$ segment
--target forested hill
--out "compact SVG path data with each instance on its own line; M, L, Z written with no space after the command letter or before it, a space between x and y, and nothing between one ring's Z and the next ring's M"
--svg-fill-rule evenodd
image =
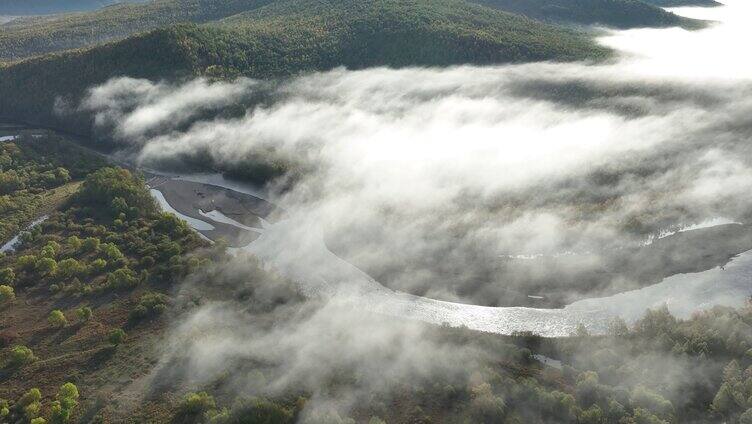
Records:
M646 3L661 7L669 7L692 6L710 7L719 6L723 4L714 0L642 0Z
M153 0L143 3L121 3L92 12L61 15L53 17L28 18L11 22L0 28L0 60L15 60L46 53L88 46L111 40L121 39L133 34L174 24L187 22L202 23L223 18L266 4L273 0Z
M219 20L240 13L253 11L259 7L272 3L279 9L288 7L290 2L277 0L152 0L144 3L115 5L91 12L25 19L0 26L0 61L11 61L45 53L89 46L106 41L121 39L135 33L178 23L202 23ZM551 22L582 25L595 24L621 28L656 26L673 26L696 27L700 22L678 17L659 8L636 0L470 0L501 10ZM654 0L659 1L713 1L709 0ZM357 2L350 1L351 8L357 8Z
M129 0L3 0L0 4L0 15L26 15L47 14L69 12L93 10L116 3L124 2Z
M502 10L523 15L538 20L556 23L573 23L585 25L602 25L617 28L657 27L680 26L689 29L699 28L703 26L703 22L678 16L653 5L637 0L481 0L477 0L479 3ZM666 3L695 0L650 0L659 3Z
M605 58L610 52L596 44L586 35L458 0L403 0L331 1L326 5L315 0L290 0L265 7L257 13L234 18L216 25L202 26L186 24L158 30L83 51L74 51L32 59L0 69L0 116L86 133L87 123L68 116L63 118L53 115L55 98L61 97L75 103L86 89L116 76L155 78L212 74L216 76L243 75L259 78L279 77L306 71L324 70L343 65L353 69L377 65L401 66L416 65L486 64L548 60L564 61Z

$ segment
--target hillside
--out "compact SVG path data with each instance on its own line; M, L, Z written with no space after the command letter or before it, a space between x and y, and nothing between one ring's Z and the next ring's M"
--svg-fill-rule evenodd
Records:
M219 19L266 4L272 0L154 0L143 4L139 3L119 4L88 13L78 13L47 17L28 18L6 24L0 32L0 60L13 60L51 52L88 46L110 40L123 38L135 33L149 30L177 23L189 22L200 23Z
M723 4L714 0L641 0L646 3L661 7L674 7L691 6L712 7L719 6Z
M135 33L178 23L203 23L218 20L242 13L248 18L249 12L268 4L277 10L306 7L329 15L329 2L313 2L305 6L299 1L295 2L268 0L153 0L142 4L118 4L92 12L30 18L15 21L5 25L0 32L0 61L11 61L46 53L89 46L106 41L122 39ZM675 16L656 7L634 0L473 0L473 2L483 4L503 11L525 15L531 18L566 24L599 24L618 28L679 25L687 27L697 26L697 22ZM353 10L367 6L370 2L351 1L346 4ZM334 2L331 7L335 9L344 5Z
M48 14L68 12L92 10L117 3L128 1L129 0L67 0L63 1L57 0L5 0L0 5L0 15L27 15Z
M182 25L158 30L83 51L75 51L27 60L0 70L0 116L86 133L89 126L85 116L78 120L68 116L62 119L53 114L53 105L58 96L74 104L86 89L116 76L154 78L199 75L227 76L242 75L258 78L280 77L307 71L324 70L343 65L354 69L380 65L396 66L423 65L432 66L468 63L483 64L548 60L565 61L605 58L610 53L583 34L457 0L373 0L354 3L342 0L325 5L316 1L291 0L282 2L208 26Z
M481 4L502 10L523 15L538 20L555 23L574 23L584 25L601 25L620 29L646 27L659 27L680 26L689 29L695 29L704 26L701 21L681 17L639 0L476 0Z

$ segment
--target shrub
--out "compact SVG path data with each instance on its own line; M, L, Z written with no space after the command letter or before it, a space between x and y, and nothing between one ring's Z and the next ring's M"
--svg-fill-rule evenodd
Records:
M739 424L752 424L752 408L748 408L739 418Z
M142 258L140 262L140 266L143 268L150 268L154 266L155 262L154 258L150 256L146 256Z
M78 318L81 322L85 322L90 320L93 314L92 309L89 307L81 307L76 310L76 314Z
M126 338L126 334L123 329L118 328L117 329L113 329L109 334L107 339L109 343L113 345L113 346L117 346L122 343L125 339Z
M48 323L53 327L60 328L65 327L68 323L66 318L62 311L58 310L54 310L50 312L48 319Z
M15 281L15 274L11 268L3 268L5 269L0 269L0 285L10 285L14 283Z
M67 238L66 243L68 247L75 251L77 251L81 248L82 244L82 240L78 237L74 235Z
M265 423L284 424L293 423L293 413L288 409L274 402L265 399L251 398L252 399L241 401L235 405L230 415L232 422Z
M97 275L101 273L105 270L107 266L107 262L103 259L99 258L91 262L91 263L88 268L88 273L91 275Z
M116 261L123 258L123 254L114 243L106 243L100 246L101 251L109 261Z
M41 276L51 276L55 274L57 270L57 262L53 259L48 257L43 257L36 261L35 268Z
M60 245L54 241L50 241L49 243L42 248L40 254L42 257L55 259L60 250Z
M135 320L146 318L146 317L159 315L165 311L167 307L168 299L165 295L158 293L146 293L141 297L138 305L130 312L130 319Z
M41 409L41 391L37 388L32 388L20 398L17 404L23 411L27 419L31 421L38 416Z
M30 424L46 424L47 421L43 418L39 417L37 417L30 420Z
M96 252L99 250L100 244L101 243L99 239L94 237L87 237L87 238L83 240L81 247L84 252L93 253L91 252Z
M0 419L4 419L5 418L10 414L9 405L8 401L1 399L0 400Z
M30 363L37 359L36 358L33 353L32 350L25 346L21 345L17 345L12 348L10 352L9 361L9 365L16 367L21 367Z
M196 416L207 412L216 409L216 404L213 397L205 392L201 392L197 393L190 393L186 395L180 407L180 412L185 415Z
M674 414L674 408L670 401L667 400L660 395L642 386L638 386L633 391L631 395L631 400L634 407L639 407L663 418L667 418Z
M79 393L77 387L72 383L68 382L61 386L56 397L56 401L53 402L51 410L52 422L56 424L60 423L60 424L69 422L71 414L78 404Z
M132 288L138 285L139 281L136 272L128 268L121 268L107 275L107 279L109 287L114 288Z
M72 258L68 258L60 261L57 265L58 274L64 278L72 278L78 276L84 272L84 266L80 264L77 260Z
M13 288L7 285L0 285L0 305L12 302L15 298L15 293Z
M26 271L30 271L34 269L36 265L37 259L34 255L24 255L19 257L16 261L16 265L19 270Z

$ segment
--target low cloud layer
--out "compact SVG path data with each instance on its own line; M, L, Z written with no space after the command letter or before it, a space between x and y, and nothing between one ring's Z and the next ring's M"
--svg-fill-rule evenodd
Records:
M676 29L613 32L602 41L624 52L622 60L605 66L542 63L499 67L455 67L439 69L369 69L355 72L339 69L274 83L246 80L224 83L201 80L173 84L121 78L92 89L80 109L94 112L101 130L111 132L141 165L156 167L183 161L238 171L264 161L289 167L296 177L269 182L269 198L292 214L322 226L328 247L393 289L437 298L489 305L518 305L543 299L549 306L637 286L660 276L666 260L679 272L685 246L723 246L724 240L688 235L659 252L640 255L638 248L662 230L719 218L729 221L750 222L752 180L752 75L749 58L739 45L750 32L737 16L749 17L750 6L736 0L727 8L690 13L710 13L723 23L694 33ZM210 381L230 366L250 362L270 365L261 386L253 377L232 380L242 392L272 392L299 386L325 401L335 398L347 408L358 398L390 385L396 376L421 378L436 375L466 378L455 365L478 359L477 354L427 338L425 326L361 314L334 300L278 307L263 318L248 316L243 304L209 302L188 315L175 328L169 363L180 357L197 383ZM350 395L323 393L322 385L343 367L357 370L364 379L352 385Z
M272 199L287 209L313 218L324 227L329 247L393 288L434 297L494 305L509 305L552 284L564 285L599 274L610 261L602 252L644 243L654 231L720 217L742 222L748 218L752 177L748 140L752 132L752 83L746 74L720 81L705 67L684 67L669 83L664 75L650 75L648 69L665 69L665 43L681 46L670 55L684 57L683 66L703 59L692 51L696 39L736 38L739 29L735 20L695 33L677 29L623 31L608 36L603 41L630 53L618 63L609 65L537 64L497 67L456 67L441 69L370 69L356 72L340 69L273 84L242 79L230 84L202 80L170 84L123 78L93 89L81 107L95 112L99 123L135 152L138 163L155 168L183 160L222 169L245 169L260 161L293 169L297 176L295 184L270 185ZM559 257L546 268L507 259L529 255ZM746 56L727 54L719 64L746 67ZM628 287L641 283L618 274L611 283Z

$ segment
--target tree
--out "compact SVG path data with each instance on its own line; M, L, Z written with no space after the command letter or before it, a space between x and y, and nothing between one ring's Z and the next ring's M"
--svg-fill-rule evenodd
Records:
M631 400L634 407L638 407L647 410L660 417L666 419L670 417L675 413L674 408L670 401L669 401L660 395L642 386L638 386L633 391L631 395Z
M239 401L233 408L231 415L231 422L265 423L284 424L293 422L293 413L288 409L274 402L265 399L255 398Z
M0 285L10 285L14 283L15 281L15 274L12 268L5 268L4 269L0 269Z
M81 249L82 243L81 239L78 237L74 235L67 238L66 243L71 250L77 251Z
M116 245L112 243L106 243L102 245L100 249L109 261L116 261L124 257L123 255Z
M108 274L107 277L108 285L112 288L132 288L138 285L139 281L137 274L133 270L126 268L121 268L117 270Z
M92 275L97 275L101 273L105 270L107 266L107 262L103 259L99 258L91 262L91 263L88 268L88 273Z
M42 276L51 276L55 274L57 270L57 263L54 259L47 257L43 257L37 261L35 267L38 273Z
M15 298L15 293L13 288L7 285L0 285L0 305L12 302Z
M122 329L118 328L114 329L109 333L108 338L108 342L114 346L118 346L120 344L124 341L126 337L126 334Z
M77 201L83 205L94 207L107 212L112 216L116 216L124 209L136 212L140 216L153 216L157 211L156 203L145 187L144 181L123 168L102 168L88 176L77 195Z
M752 424L752 408L748 408L739 418L739 424Z
M19 270L26 271L30 271L34 269L36 265L37 261L36 257L32 255L24 255L19 257L16 261L16 265Z
M65 327L68 323L66 318L62 311L58 310L54 310L50 312L48 319L49 324L54 327L59 328Z
M91 308L89 307L81 307L76 310L76 314L78 318L81 322L86 322L90 320L92 316L93 313Z
M82 241L82 250L89 253L98 251L100 245L100 241L98 238L92 237L88 237Z
M6 417L10 414L9 406L9 402L7 401L8 400L0 399L0 420L4 419Z
M161 314L167 309L168 297L160 293L145 293L140 299L139 303L131 312L129 318L133 320L143 319L144 318Z
M61 424L69 422L71 414L78 404L79 393L77 387L72 383L68 382L61 386L56 397L56 401L53 402L51 410L52 416L52 422L55 424Z
M17 403L20 408L24 411L24 414L28 420L32 420L38 416L41 409L41 391L37 388L32 388L26 393L21 397Z
M9 364L13 367L21 367L32 362L36 360L36 358L33 353L32 350L25 346L21 345L17 345L12 347L10 353Z
M42 256L54 258L58 255L61 249L61 248L60 244L54 241L49 241L42 249Z
M62 277L66 279L75 277L83 273L84 268L77 260L72 258L68 258L58 262L57 267L57 271Z

